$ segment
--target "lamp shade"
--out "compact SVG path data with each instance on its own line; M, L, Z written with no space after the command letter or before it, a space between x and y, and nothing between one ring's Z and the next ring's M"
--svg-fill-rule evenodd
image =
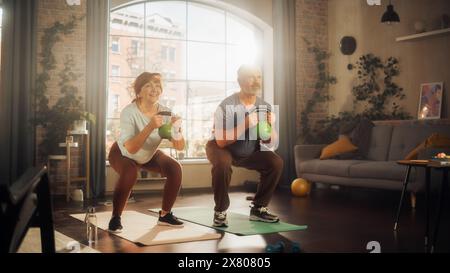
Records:
M395 23L401 22L400 21L399 15L394 11L394 9L393 5L389 4L386 11L383 15L381 21L383 23L388 23L386 24Z

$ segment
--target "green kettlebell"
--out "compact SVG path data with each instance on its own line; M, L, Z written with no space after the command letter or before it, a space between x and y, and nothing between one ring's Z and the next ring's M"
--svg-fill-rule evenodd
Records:
M159 135L162 139L169 139L169 141L172 137L172 124L168 123L164 124L160 127L159 127L158 131Z
M270 139L272 130L270 123L266 121L259 121L257 125L257 134L258 138L263 139L261 140L266 140Z

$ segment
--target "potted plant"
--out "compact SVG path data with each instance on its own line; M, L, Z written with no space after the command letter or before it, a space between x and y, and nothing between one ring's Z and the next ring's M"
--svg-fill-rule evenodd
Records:
M88 127L87 128L88 122L95 123L95 116L91 113L87 112L83 112L83 113L80 117L80 119L74 121L72 130L79 132L83 132L87 131Z

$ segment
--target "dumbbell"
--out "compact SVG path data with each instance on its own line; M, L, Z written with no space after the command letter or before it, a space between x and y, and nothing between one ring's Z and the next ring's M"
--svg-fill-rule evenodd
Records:
M169 139L169 141L172 137L172 125L171 122L163 124L160 128L159 126L158 132L159 136L163 139ZM168 116L172 117L172 112L168 111L160 111L162 112L158 112L157 115Z
M296 243L292 243L291 249L291 253L300 253L301 251L300 244L295 242Z
M266 249L266 253L281 253L283 252L285 248L285 244L281 241L280 241L273 245L270 244L266 246L265 251Z

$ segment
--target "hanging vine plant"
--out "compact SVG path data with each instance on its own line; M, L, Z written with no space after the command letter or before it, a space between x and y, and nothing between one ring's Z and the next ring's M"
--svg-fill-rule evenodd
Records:
M313 142L316 137L316 129L310 124L309 114L315 110L316 105L330 100L332 98L327 91L328 86L337 83L336 77L329 75L329 74L326 68L326 61L330 58L331 54L324 50L316 46L312 46L308 40L304 38L305 44L306 42L308 52L314 54L314 59L316 63L316 67L318 72L318 79L314 86L314 91L312 94L301 114L300 132L301 142L305 143L309 143Z
M357 76L358 84L352 88L352 93L354 97L354 111L349 111L341 112L337 115L332 115L319 122L322 129L318 134L314 143L329 143L337 139L339 131L342 127L350 128L357 124L361 119L376 120L396 120L409 119L412 117L399 105L399 101L405 98L404 90L394 82L394 78L400 74L399 61L394 57L389 57L384 63L380 58L371 54L367 54L360 57L357 63ZM379 79L382 72L384 74L383 80ZM356 109L358 107L363 110L358 112Z
M42 51L39 56L41 57L40 64L43 70L37 75L35 96L36 112L35 125L41 126L44 130L43 140L39 147L39 154L44 158L58 150L58 143L63 142L67 133L74 121L81 119L89 120L93 120L92 115L85 112L82 102L82 97L78 95L78 89L74 84L80 75L73 72L74 60L72 55L65 56L64 67L58 75L60 79L58 84L61 95L55 104L51 107L49 106L48 91L48 86L47 84L50 79L50 72L56 68L56 59L53 50L57 42L61 41L63 35L68 35L72 33L77 25L85 16L78 17L72 16L70 20L66 23L62 23L58 21L48 28L44 29L44 34L40 41L42 47Z
M372 54L367 54L360 57L357 63L357 85L352 88L354 110L341 112L337 115L331 115L322 120L317 121L314 127L310 122L308 117L309 113L314 112L314 107L319 103L328 101L332 98L326 91L326 87L337 82L335 77L329 75L326 71L325 61L329 58L330 54L316 47L312 47L309 42L305 40L309 52L314 54L319 77L315 85L315 90L301 114L301 131L300 139L301 143L312 144L318 144L331 143L337 139L339 132L342 127L351 127L356 124L362 119L376 120L409 119L412 117L399 105L399 101L405 98L404 90L394 82L394 78L400 74L399 61L394 57L390 57L384 62L378 57ZM381 74L383 74L383 80L379 79ZM363 110L358 111L358 107Z
M354 104L359 104L363 103L365 109L364 114L373 120L396 119L405 119L411 117L399 106L398 101L405 98L404 90L393 81L394 77L398 76L400 72L399 67L399 61L393 57L389 57L385 63L382 62L380 58L375 56L372 54L367 54L360 57L357 63L359 84L352 88L352 93L355 97ZM382 71L384 73L383 86L380 83L379 75Z

